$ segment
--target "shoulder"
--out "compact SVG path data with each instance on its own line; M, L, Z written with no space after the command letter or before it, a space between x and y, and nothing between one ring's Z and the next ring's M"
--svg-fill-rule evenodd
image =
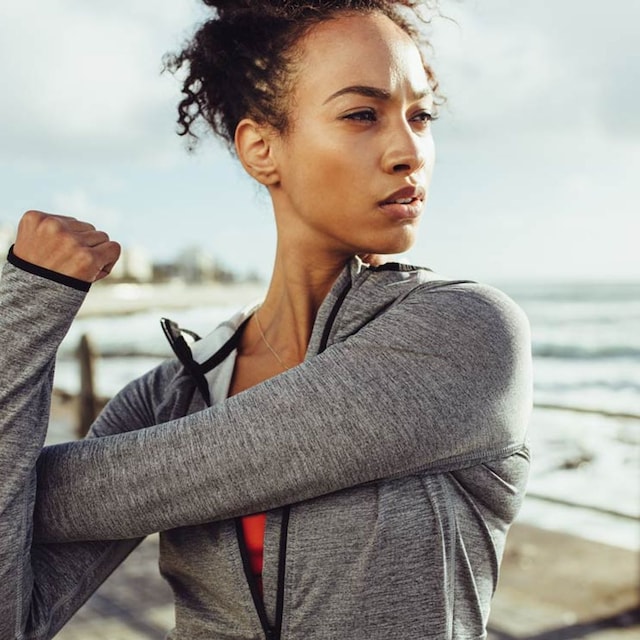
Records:
M425 322L432 326L447 325L452 331L462 328L487 330L492 334L508 333L520 335L522 339L529 340L529 324L526 315L516 302L496 287L475 281L449 278L427 268L394 263L373 269L364 279L359 299L368 301L368 305L387 310L396 309L405 313L408 319Z
M451 321L456 321L452 328L458 325L479 329L496 338L504 334L519 335L522 339L529 340L529 322L524 312L517 303L502 291L490 285L474 282L449 281L423 283L415 288L407 298L407 302L420 314L420 310L431 318L436 313Z
M447 348L456 351L469 362L483 371L491 370L496 374L500 371L508 375L515 369L530 369L531 343L529 322L523 310L506 294L493 286L474 282L442 282L438 284L428 283L417 287L406 299L407 308L415 323L421 327L423 340L447 342Z

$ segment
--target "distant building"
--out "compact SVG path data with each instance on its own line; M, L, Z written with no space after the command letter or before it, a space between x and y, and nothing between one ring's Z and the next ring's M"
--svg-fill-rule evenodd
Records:
M192 247L183 250L176 261L177 273L178 277L187 283L199 283L211 281L216 279L216 266L213 257L199 247Z
M111 273L110 279L112 282L115 280L127 282L133 282L144 283L153 281L154 271L153 262L147 250L141 247L130 247L123 248L120 258Z

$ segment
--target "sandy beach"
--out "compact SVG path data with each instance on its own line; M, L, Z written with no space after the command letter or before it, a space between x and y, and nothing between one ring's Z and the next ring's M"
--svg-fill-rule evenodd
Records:
M493 604L490 626L495 638L531 638L560 640L571 638L637 638L640 631L640 556L635 552L583 539L567 534L516 523L509 534L499 583Z

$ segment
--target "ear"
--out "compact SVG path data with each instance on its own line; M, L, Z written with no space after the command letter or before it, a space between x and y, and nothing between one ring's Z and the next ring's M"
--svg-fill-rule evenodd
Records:
M260 125L251 119L245 118L237 125L235 133L235 146L238 157L244 168L252 177L265 186L274 185L279 181L279 175L273 158L272 151L273 129L265 125Z

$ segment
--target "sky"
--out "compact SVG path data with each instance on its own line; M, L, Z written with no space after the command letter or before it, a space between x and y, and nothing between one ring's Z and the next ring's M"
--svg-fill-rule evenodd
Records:
M614 0L608 3L580 0L442 0L445 17L433 21L431 62L449 99L433 129L438 155L429 199L417 244L403 259L431 267L446 275L496 282L507 280L640 280L638 241L640 237L640 63L637 42L640 1ZM127 247L145 247L157 260L169 260L184 251L200 248L239 273L256 272L267 278L273 261L275 234L268 196L254 185L224 147L211 138L204 139L196 153L190 155L176 131L175 116L181 89L173 75L161 73L163 53L178 50L207 10L194 0L27 0L4 2L0 6L0 223L14 225L28 208L70 215L93 222Z

